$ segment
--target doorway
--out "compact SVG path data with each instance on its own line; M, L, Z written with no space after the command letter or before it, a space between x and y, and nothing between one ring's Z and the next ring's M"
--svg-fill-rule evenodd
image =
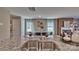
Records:
M18 47L21 43L21 18L22 17L18 16L11 15L10 18L10 35L11 43L11 47Z

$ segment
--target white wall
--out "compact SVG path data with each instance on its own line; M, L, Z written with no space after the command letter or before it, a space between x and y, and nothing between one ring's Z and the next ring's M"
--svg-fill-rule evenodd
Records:
M0 39L9 39L10 37L10 17L9 12L5 9L0 7L0 24L1 22L0 29Z
M24 30L25 32L25 26L24 28L25 24L25 19L24 21L25 17L21 17L21 38L23 38L25 33Z

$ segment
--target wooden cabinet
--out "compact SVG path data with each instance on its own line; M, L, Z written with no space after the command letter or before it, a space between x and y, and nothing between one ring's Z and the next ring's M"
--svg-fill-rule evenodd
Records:
M58 18L57 21L57 35L60 35L61 33L61 27L64 27L65 25L65 23L64 25L65 21L69 21L71 24L73 22L73 18Z

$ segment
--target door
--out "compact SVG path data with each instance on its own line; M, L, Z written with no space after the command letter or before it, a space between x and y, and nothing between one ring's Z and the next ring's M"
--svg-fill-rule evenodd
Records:
M61 33L61 27L64 27L64 19L63 21L60 17L60 19L57 19L57 35L60 35Z
M11 16L11 41L12 47L18 47L21 43L21 18L18 16Z

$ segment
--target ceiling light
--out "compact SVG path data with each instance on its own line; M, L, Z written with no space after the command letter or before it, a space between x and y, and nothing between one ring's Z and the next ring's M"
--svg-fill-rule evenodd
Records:
M29 7L27 8L31 11L36 11L35 7Z
M2 26L4 24L0 22L0 26Z

